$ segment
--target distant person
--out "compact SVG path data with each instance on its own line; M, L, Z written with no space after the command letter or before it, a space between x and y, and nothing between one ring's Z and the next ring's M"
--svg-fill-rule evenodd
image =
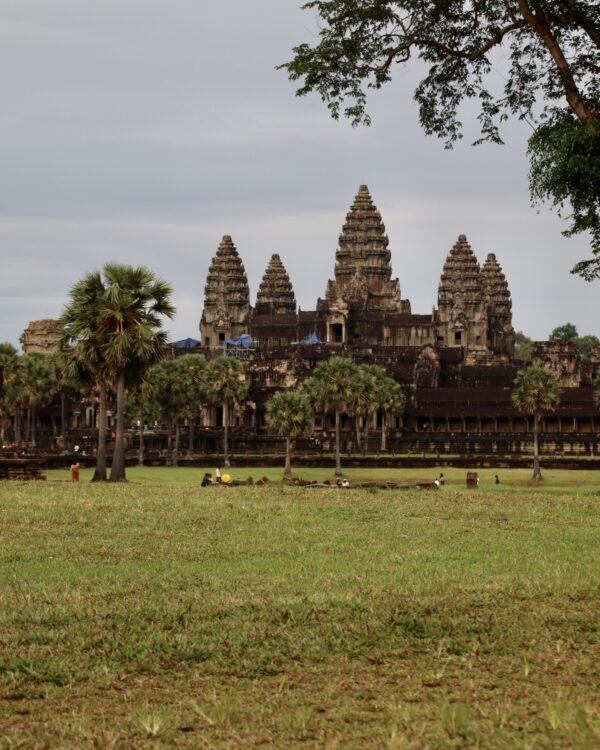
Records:
M74 454L79 454L80 448L80 447L77 443L74 447Z
M79 482L80 476L80 466L78 462L76 462L71 465L70 469L71 475L71 481L74 482Z
M500 484L500 479L498 474L496 474L495 477L495 484L498 485Z
M223 483L222 482L222 476L221 471L219 467L217 467L215 471L215 480L217 484Z
M345 478L341 480L341 487L344 488L349 488L350 486L349 480Z
M201 487L205 487L211 485L212 483L212 477L210 473L205 473L202 479L201 483Z
M442 482L441 481L439 478L436 478L434 481L434 485L438 488L439 488Z
M440 473L440 475L438 481L438 486L444 485L445 484L445 480L444 473Z

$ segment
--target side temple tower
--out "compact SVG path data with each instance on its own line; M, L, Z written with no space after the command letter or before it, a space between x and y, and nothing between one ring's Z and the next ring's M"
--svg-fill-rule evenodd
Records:
M201 341L203 346L214 348L223 346L226 338L237 338L243 333L247 333L250 315L249 288L245 269L230 236L225 234L210 265L205 286L205 302L200 325Z

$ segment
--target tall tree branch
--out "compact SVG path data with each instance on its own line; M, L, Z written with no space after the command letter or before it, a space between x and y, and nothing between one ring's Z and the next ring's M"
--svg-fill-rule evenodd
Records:
M581 122L588 122L594 119L600 119L600 113L595 113L588 107L581 94L573 76L570 66L556 38L552 33L545 12L537 12L532 10L526 0L518 0L520 10L525 20L545 44L553 59L562 81L568 103L575 114Z

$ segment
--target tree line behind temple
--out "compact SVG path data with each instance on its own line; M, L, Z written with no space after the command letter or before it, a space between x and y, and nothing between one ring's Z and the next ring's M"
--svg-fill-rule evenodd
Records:
M4 374L0 395L1 442L5 443L6 426L11 425L15 444L36 447L36 410L60 396L62 407L62 445L66 447L66 423L65 404L67 396L74 393L98 397L98 437L94 481L125 481L125 423L139 423L141 451L144 424L150 421L167 425L169 462L177 464L181 423L187 419L192 426L201 409L213 405L222 406L224 465L229 465L229 424L231 411L246 398L249 386L240 360L224 356L207 361L203 355L185 355L174 360L163 359L168 341L162 323L176 313L171 301L172 288L146 268L107 263L102 270L87 274L70 289L69 300L61 316L56 351L52 354L19 354L10 343L0 344L0 367ZM266 423L268 430L286 440L285 476L290 476L293 441L313 431L314 414L332 412L335 416L335 451L336 475L342 475L340 427L342 414L352 416L357 447L368 446L369 428L374 413L382 414L381 449L385 452L390 421L405 409L406 395L401 386L375 365L357 365L351 359L335 356L318 364L310 378L294 391L278 391L267 404ZM539 478L538 426L542 415L555 409L560 400L559 384L548 369L526 366L518 372L513 388L513 403L517 409L534 417L534 477ZM116 422L110 478L107 473L107 403L110 392L116 402ZM596 337L579 337L575 327L568 323L550 334L555 340L596 343ZM594 384L596 401L600 404L600 374ZM193 450L193 426L189 440Z

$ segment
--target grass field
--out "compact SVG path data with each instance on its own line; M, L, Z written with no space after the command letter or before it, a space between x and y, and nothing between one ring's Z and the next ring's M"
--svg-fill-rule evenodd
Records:
M0 483L0 748L9 748L437 748L597 748L600 744L600 492L596 472L547 472L543 488L530 488L529 471L503 471L499 488L492 485L494 471L480 471L482 486L471 493L463 489L465 470L443 470L450 482L441 492L354 490L305 490L282 486L201 490L197 485L202 471L187 469L134 469L126 486L103 486L52 481L38 484ZM233 470L234 476L281 476L279 470ZM385 477L410 481L411 474L385 470ZM325 479L327 470L305 470L302 476ZM418 470L414 479L434 478L438 472ZM357 470L349 478L375 478ZM50 475L50 479L67 478L66 471Z

